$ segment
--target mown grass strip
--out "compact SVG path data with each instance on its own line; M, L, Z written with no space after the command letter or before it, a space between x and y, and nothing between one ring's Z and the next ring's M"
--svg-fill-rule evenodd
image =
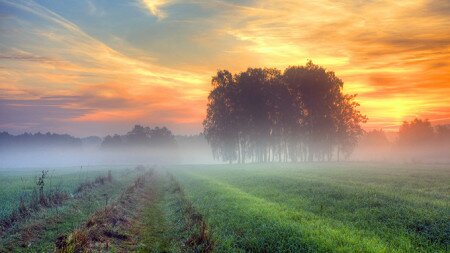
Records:
M143 208L141 216L141 221L138 228L140 230L139 235L137 252L177 252L179 251L175 241L173 240L171 232L172 232L170 225L167 220L165 209L166 202L165 197L166 190L164 189L166 178L159 174L156 174L157 178L154 183L154 189L153 193L154 195L152 203L147 203L145 207Z

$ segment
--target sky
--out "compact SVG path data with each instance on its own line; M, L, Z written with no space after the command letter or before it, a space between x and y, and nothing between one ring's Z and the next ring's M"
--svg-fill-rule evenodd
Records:
M358 94L357 101L361 104L360 110L370 118L363 128L396 131L403 120L410 120L416 117L427 118L434 124L450 124L450 0L386 1L342 1L320 0L316 1L264 0L255 1L185 0L140 0L120 1L106 0L40 1L0 0L0 130L16 134L26 132L48 132L67 133L77 136L100 135L128 132L135 123L150 126L166 126L178 134L194 134L202 131L202 122L206 113L207 96L211 88L211 77L220 69L227 69L233 72L243 71L250 67L273 67L284 69L289 66L303 65L310 60L336 73L344 82L344 92Z

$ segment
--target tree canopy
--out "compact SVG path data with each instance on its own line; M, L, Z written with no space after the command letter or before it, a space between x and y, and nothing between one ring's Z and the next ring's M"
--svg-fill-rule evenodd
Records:
M341 151L346 155L350 154L356 144L358 138L363 132L361 124L368 119L358 111L358 104L354 101L355 95L344 94L342 90L344 82L333 73L309 61L305 66L296 66L285 69L283 73L279 69L269 68L250 68L243 72L234 75L226 70L220 70L212 79L213 88L208 98L207 116L203 123L205 136L212 147L214 157L230 162L236 161L242 163L248 161L260 162L279 161L298 161L331 160L335 153L337 160Z
M116 134L112 136L108 135L103 139L102 146L104 148L134 147L139 147L141 148L146 147L169 148L173 148L177 146L174 135L172 133L168 128L164 127L158 127L152 128L139 125L135 125L134 128L125 135L120 135Z

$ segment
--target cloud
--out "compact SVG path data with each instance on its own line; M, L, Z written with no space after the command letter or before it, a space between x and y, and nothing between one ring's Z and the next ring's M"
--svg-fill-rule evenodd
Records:
M206 89L210 76L206 75L163 67L147 61L142 61L118 51L86 33L79 27L55 13L32 2L21 5L15 2L10 5L25 10L39 18L39 22L29 23L26 19L19 17L20 27L23 31L21 36L25 36L25 32L40 44L30 44L22 37L18 37L16 43L0 54L0 59L4 68L0 70L6 74L0 77L0 87L3 97L21 102L20 107L18 103L10 104L3 103L1 110L18 112L18 108L27 108L19 117L24 120L36 110L32 107L23 107L27 99L36 106L41 99L45 104L40 107L44 113L49 110L49 115L61 115L60 121L68 120L85 121L120 121L127 122L132 119L147 121L150 117L147 111L170 110L179 111L174 107L168 107L167 104L182 106L187 103L201 105L195 109L203 113L205 109ZM40 121L39 117L30 117L28 121L21 120L15 121L13 113L3 121L27 124L34 121ZM41 120L49 124L50 118L56 121L57 116ZM171 115L186 116L176 113ZM202 121L197 116L196 121Z
M167 13L162 10L163 7L168 5L171 1L169 0L139 0L141 1L141 5L154 16L158 18L158 20L161 20L167 17Z
M18 54L14 55L4 55L0 54L0 60L14 60L21 61L40 62L45 62L43 63L52 62L57 62L57 60L46 57L43 57L31 55L25 55L27 54L22 55Z

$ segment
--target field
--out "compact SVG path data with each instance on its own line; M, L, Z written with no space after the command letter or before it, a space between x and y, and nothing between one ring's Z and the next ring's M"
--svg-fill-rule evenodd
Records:
M222 252L237 252L242 251L265 252L411 252L416 251L437 252L448 252L450 243L450 170L447 166L437 165L387 165L350 163L348 164L322 164L292 165L270 164L265 165L205 166L180 167L171 170L179 181L196 208L205 216L217 251Z
M18 205L20 198L29 199L36 184L36 181L42 170L48 170L48 184L45 188L46 190L50 190L56 187L64 191L73 192L78 185L87 180L92 180L112 167L94 166L92 167L69 167L46 169L48 168L22 169L15 170L11 169L5 170L7 169L0 170L0 196L2 196L2 203L0 207L0 218L2 218L9 214ZM113 167L113 174L122 168L120 167Z
M102 167L73 168L57 168L50 170L46 181L45 192L50 192L56 190L72 195L81 184L94 181L96 177L106 174L111 169L113 179L111 183L96 186L77 197L71 197L61 205L52 205L48 207L43 207L14 223L12 227L0 233L0 252L14 251L19 252L27 251L32 252L48 252L53 250L56 238L62 234L70 232L84 222L92 213L105 206L106 197L112 202L134 178L137 173L125 173L129 169L121 167ZM0 191L2 198L0 219L4 219L19 206L20 198L24 199L26 204L31 199L33 190L36 186L37 179L43 169L18 170L20 171L6 170L0 171L0 180L1 184Z
M71 199L58 209L51 208L40 212L15 227L1 237L0 250L51 252L56 249L55 242L62 239L66 252L74 252L75 247L107 251L158 252L448 252L450 243L450 168L445 165L344 163L274 164L169 166L146 170L147 174L132 167L114 168L112 182L90 190L87 196ZM37 171L0 173L0 181L8 183L1 185L0 190L5 201L1 205L4 214L18 205L17 198L22 193L24 176L31 178L37 175ZM60 182L61 187L72 193L80 183L105 173L109 167L87 169L80 173L80 167L55 170L52 183ZM18 245L26 228L35 227L40 224L41 237L31 239L28 245ZM105 193L109 194L110 201L107 206L103 197Z

